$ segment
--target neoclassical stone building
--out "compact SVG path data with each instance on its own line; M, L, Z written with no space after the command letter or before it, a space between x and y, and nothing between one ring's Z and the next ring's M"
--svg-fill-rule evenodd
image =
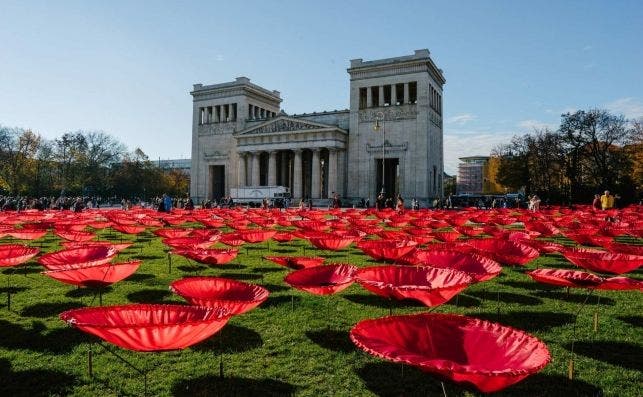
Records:
M295 198L325 199L336 192L342 197L355 200L368 197L372 202L383 186L387 196L399 193L409 200L414 197L423 202L442 195L443 154L442 92L445 81L442 71L431 60L429 50L415 50L413 55L370 61L350 60L350 108L345 110L289 115L280 110L281 92L266 90L242 76L231 82L211 85L195 84L192 91L193 107L191 194L195 200L218 198L229 194L231 188L242 186L287 186Z

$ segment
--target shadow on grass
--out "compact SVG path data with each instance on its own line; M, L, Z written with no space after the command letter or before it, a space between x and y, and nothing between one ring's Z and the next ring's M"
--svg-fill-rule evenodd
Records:
M404 307L424 307L424 305L418 301L407 299L399 301L397 300L384 298L373 294L366 294L362 295L358 294L347 294L342 297L351 302L363 305L387 309L392 308L394 309Z
M10 362L3 358L0 361L0 395L7 396L21 396L36 397L41 396L64 395L70 394L73 386L76 382L76 378L68 374L58 371L40 369L21 371L16 371L12 370Z
M582 304L586 301L585 305L597 305L597 304L609 306L613 306L615 303L613 299L603 296L600 297L600 303L595 295L586 300L587 292L581 293L576 293L570 290L570 294L563 290L554 290L550 291L538 291L532 294L543 298L554 299L572 303Z
M288 295L283 296L270 296L263 304L258 307L261 309L267 309L275 307L288 305L289 307L292 303L294 306L294 310L297 310L298 305L301 303L301 297Z
M314 343L321 347L335 352L346 353L357 350L355 346L350 339L347 331L331 330L316 330L314 331L306 331L306 336Z
M602 396L602 390L593 385L577 379L571 380L564 376L559 375L539 374L535 374L516 384L511 386L504 391L498 392L493 396L536 396L540 397L559 396L570 396L597 397Z
M278 248L274 248L270 251L277 253L291 253L296 252L301 250L298 249L294 249Z
M523 305L538 305L543 303L541 299L533 296L500 291L499 298L502 303L513 303ZM498 300L498 291L485 290L487 291L481 291L469 292L466 294L478 298L487 302L492 301L494 302Z
M266 284L262 286L272 293L281 292L285 291L290 290L290 288L283 286L272 284Z
M127 294L127 298L130 302L151 303L158 303L163 302L164 298L165 298L171 295L170 291L166 289L145 289Z
M574 343L574 352L578 354L595 360L604 362L617 367L632 369L639 371L643 371L643 363L640 358L643 357L643 349L639 344L611 341L579 341ZM567 344L563 346L566 350L571 350L571 344Z
M379 396L443 396L441 384L439 379L410 366L385 362L379 362L377 363L369 363L357 369L358 376L363 380L365 385L370 391ZM444 385L448 396L464 396L462 389L445 381Z
M48 317L57 316L61 313L67 310L83 307L86 306L78 302L58 302L54 303L42 303L36 304L23 308L20 314L26 317L46 318Z
M39 273L45 270L42 266L36 265L23 265L9 268L2 271L2 273L9 276L14 275L23 275Z
M205 270L207 269L207 266L199 265L180 265L182 266L178 266L175 268L183 272L189 273L193 273Z
M481 300L477 298L466 295L461 293L457 295L444 304L457 307L475 307L480 306Z
M188 397L199 396L285 396L293 395L296 391L296 387L290 384L281 381L269 379L255 379L235 377L228 377L220 378L214 375L210 375L191 379L183 379L178 381L173 384L171 392L173 396L184 396Z
M471 316L511 326L520 329L528 331L545 331L553 328L567 325L573 323L575 319L574 315L566 313L544 312L525 311L517 312L516 311L504 312L501 310L499 319L496 313L478 313L474 312L467 314Z
M241 270L247 268L247 266L245 265L240 264L236 263L227 263L229 264L211 266L214 268L217 268L225 270Z
M142 255L137 255L137 254L133 252L131 253L127 253L129 254L134 258L132 259L149 260L154 260L168 258L164 255L152 255L148 254Z
M225 273L221 275L227 278L231 278L239 280L258 280L264 278L260 275L255 274L235 273Z
M92 296L96 296L98 301L98 294L99 290L95 288L75 288L65 293L65 297L76 298L80 298ZM104 295L112 291L113 291L112 287L102 287L102 294Z
M260 267L254 268L253 267L252 271L258 273L269 273L287 271L288 269L284 267L276 267L279 265L275 265L275 267Z
M24 349L41 352L52 352L59 353L68 352L81 343L85 343L91 340L89 336L78 330L67 327L57 328L49 332L43 333L46 329L44 325L40 322L34 322L31 328L25 328L19 325L8 322L0 319L0 346L10 349Z
M143 281L151 279L153 279L156 277L152 274L140 273L136 273L126 278L127 281L132 281L136 282Z
M217 355L221 353L238 353L259 348L264 344L260 334L251 329L244 327L235 325L227 324L218 333L191 348L198 351L207 351Z
M12 293L10 294L15 294L26 290L29 288L25 287L16 287L11 286L7 287L0 287L0 294L5 294L8 292Z
M643 316L638 316L634 315L632 316L617 316L616 318L622 321L632 325L640 328L643 327Z
M557 287L551 286L546 285L535 281L515 281L507 280L505 281L499 282L499 284L515 288L528 290L533 291L551 291L557 289Z

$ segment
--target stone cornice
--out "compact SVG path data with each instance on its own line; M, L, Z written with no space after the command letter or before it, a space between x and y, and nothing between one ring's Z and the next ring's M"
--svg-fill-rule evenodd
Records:
M336 126L315 122L301 118L297 118L281 115L257 125L248 128L234 134L239 138L247 135L251 135L255 136L260 135L277 135L287 133L299 133L313 131L335 131L347 135L347 131Z
M408 151L408 143L406 142L399 144L391 144L387 139L384 143L384 149L385 153L403 151ZM382 153L382 145L370 145L368 142L366 145L367 152L372 153Z
M205 88L189 92L193 97L193 102L198 102L207 100L238 96L246 96L260 100L269 103L281 103L282 99L278 96L271 94L266 90L260 89L247 85L237 85L228 87Z

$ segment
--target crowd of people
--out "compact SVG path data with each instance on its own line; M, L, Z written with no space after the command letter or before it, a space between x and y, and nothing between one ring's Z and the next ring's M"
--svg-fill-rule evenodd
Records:
M5 211L40 210L70 210L79 211L85 208L100 208L102 199L98 197L67 197L63 196L59 197L40 197L40 198L16 196L0 196L0 210Z

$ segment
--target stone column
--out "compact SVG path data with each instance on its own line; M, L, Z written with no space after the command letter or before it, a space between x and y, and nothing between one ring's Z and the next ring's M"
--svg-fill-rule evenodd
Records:
M281 184L284 186L290 186L290 179L288 174L289 166L288 168L289 162L289 152L287 151L282 151L281 154Z
M275 151L270 151L269 153L268 170L268 186L276 186L276 176L277 172L276 167L276 160L277 152Z
M230 104L229 107L229 111L230 119L231 121L235 121L236 119L235 109L234 104Z
M384 86L380 85L382 86L379 86L379 105L377 106L383 107L385 102L384 97Z
M391 106L395 106L397 102L397 99L396 84L392 84L391 87Z
M337 171L337 152L335 148L329 148L328 165L328 173L327 171L328 179L328 191L329 197L332 197L332 192L337 192L337 178L338 180Z
M320 198L321 174L320 151L319 147L312 149L312 164L311 187L311 198Z
M404 100L403 104L408 104L409 102L409 83L404 83Z
M238 187L247 186L246 175L246 153L244 152L240 152L239 155L239 162L238 183Z
M252 152L252 186L260 186L260 152Z
M220 108L221 109L220 122L226 122L227 117L226 106L227 105L221 105Z
M213 121L214 123L218 123L220 121L219 116L219 114L220 106L213 106Z
M293 150L294 154L293 169L293 187L292 192L293 198L302 198L302 150L300 149Z
M372 93L370 85L369 87L366 87L367 91L367 95L366 106L368 108L372 107Z
M336 192L343 196L347 190L345 190L346 165L345 162L345 151L342 149L338 149L336 155L337 156L338 170ZM355 181L352 182L357 184L357 189L354 190L359 193L360 189L359 184Z

